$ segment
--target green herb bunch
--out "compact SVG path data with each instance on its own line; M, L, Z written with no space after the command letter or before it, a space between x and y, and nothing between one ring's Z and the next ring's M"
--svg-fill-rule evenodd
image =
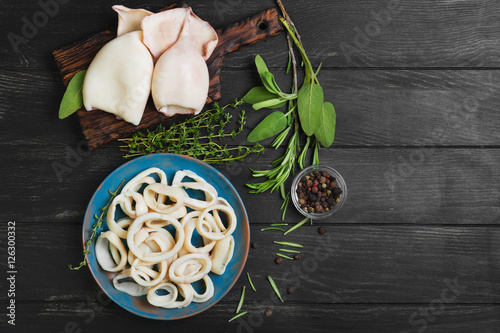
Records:
M160 124L155 130L137 133L130 138L119 140L127 145L122 147L127 151L126 158L156 153L173 153L191 156L212 164L217 164L240 160L253 153L259 154L265 150L259 143L253 146L242 146L232 147L222 144L223 139L228 137L235 138L243 129L246 122L245 110L240 111L237 129L226 131L226 126L231 123L233 116L224 110L228 107L235 109L244 102L238 100L221 108L216 101L212 108L184 121L173 125L168 128Z
M269 190L280 190L284 202L282 207L285 211L290 197L285 195L284 184L298 163L300 168L304 168L306 155L309 148L314 147L313 159L312 164L319 164L319 154L320 144L326 147L332 146L335 136L336 114L333 104L324 101L324 92L318 80L318 75L321 65L315 71L305 51L298 33L293 23L282 6L281 1L277 0L285 17L279 19L287 32L289 51L289 58L287 72L293 67L293 89L291 93L286 93L281 90L261 56L257 55L255 61L258 72L263 85L253 88L243 97L243 101L252 105L255 110L266 108L275 109L287 105L287 112L275 111L268 115L252 130L247 139L250 142L257 142L277 135L270 147L278 149L291 133L284 156L273 162L274 169L260 171L252 170L254 177L263 177L267 179L257 183L246 184L251 188L251 193L260 193ZM293 45L297 48L301 56L305 75L302 85L299 90L297 79L297 64ZM301 149L300 137L303 131L306 135L306 142Z

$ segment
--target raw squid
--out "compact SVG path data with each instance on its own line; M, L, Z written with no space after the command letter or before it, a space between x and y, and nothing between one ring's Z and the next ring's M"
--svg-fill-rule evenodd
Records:
M209 72L204 57L208 56L207 48L200 48L200 44L204 46L213 42L206 40L207 43L200 43L204 36L198 30L205 31L202 29L198 29L196 25L190 23L200 19L192 15L191 9L185 12L184 22L181 33L177 41L163 53L157 62L155 68L153 75L152 88L152 95L155 106L158 111L168 116L176 114L198 114L204 106L207 98L209 87ZM145 19L153 19L154 15ZM145 29L145 23L142 28ZM196 28L193 32L190 31Z
M84 80L83 93L84 105L87 111L97 109L112 113L130 123L138 125L142 117L151 89L151 81L153 70L153 60L149 51L142 41L143 37L142 31L133 31L120 36L107 43L97 54L88 69Z
M120 36L129 32L142 30L141 23L144 18L153 14L152 12L142 9L131 9L121 5L116 5L111 8L116 11L118 15L118 21L117 36Z
M202 20L194 14L191 8L177 8L158 13L144 18L142 21L142 29L144 32L144 43L149 48L156 60L177 41L181 32L185 29L184 25L189 24L188 31L192 44L205 61L210 57L218 42L218 35L208 22Z

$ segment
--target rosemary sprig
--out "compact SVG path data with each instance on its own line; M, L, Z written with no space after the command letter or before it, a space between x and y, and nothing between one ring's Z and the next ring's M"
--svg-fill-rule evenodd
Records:
M310 218L306 218L304 219L289 229L283 234L286 235L291 232L295 230L306 223L309 219Z
M242 312L238 314L231 318L228 322L231 322L236 319L243 316L244 315L248 313L248 311L243 311L245 312Z
M171 153L187 155L200 159L207 163L214 164L220 164L243 159L252 153L261 154L264 150L262 145L229 147L221 142L226 138L234 138L243 131L247 116L244 110L239 113L238 128L226 132L226 126L231 123L233 115L225 111L228 107L235 109L244 102L236 100L235 103L221 107L217 102L213 102L213 107L195 116L167 128L160 124L155 130L137 133L130 138L118 140L126 145L119 147L128 153L123 157L128 158L155 153Z
M280 253L276 253L276 257L277 256L287 259L292 260L294 259L286 255L284 255Z
M245 298L245 294L246 288L247 287L243 286L242 291L238 305L236 311L236 313L239 313L243 304Z
M78 264L80 265L75 267L71 264L68 265L71 270L78 270L84 266L88 265L87 255L91 253L89 249L91 244L96 238L99 232L98 228L99 229L102 225L102 223L105 219L108 210L113 200L118 194L122 186L126 179L123 180L114 192L108 191L111 197L105 206L101 208L101 212L98 217L96 213L93 217L97 220L93 225L91 230L92 232L90 237L86 241L84 247L83 256L83 260Z
M247 277L250 285L253 291L256 292L256 289L248 272L247 273Z
M284 302L279 291L275 282L273 278L269 275L267 277L274 291L278 297L281 301L282 302Z
M280 241L274 241L275 244L283 245L288 246L299 248L303 248L303 245L296 243Z

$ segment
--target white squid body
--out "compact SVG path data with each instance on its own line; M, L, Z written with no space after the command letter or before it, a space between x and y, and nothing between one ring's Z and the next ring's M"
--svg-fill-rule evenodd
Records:
M217 42L217 35L210 25L196 17L190 8L185 13L184 23L179 37L176 42L161 55L156 64L153 75L152 88L152 96L157 110L168 116L176 114L198 114L204 106L207 98L209 87L209 73L205 60L209 58ZM153 15L146 19L153 19Z
M148 49L143 43L143 31L133 31L120 36L107 43L97 54L87 70L83 88L84 105L87 111L98 109L112 113L130 123L138 125L142 117L150 92L152 75L154 66L152 57Z
M117 35L118 37L129 32L142 30L141 23L144 18L153 14L152 12L142 9L133 9L120 5L116 5L111 8L116 11L118 15L118 22Z

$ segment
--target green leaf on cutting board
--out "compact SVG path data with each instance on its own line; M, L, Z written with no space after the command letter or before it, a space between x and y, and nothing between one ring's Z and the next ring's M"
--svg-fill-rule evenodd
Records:
M281 112L277 111L270 114L259 123L250 133L247 138L247 142L257 142L271 137L279 133L284 130L287 126L287 118L285 114Z
M83 106L83 96L82 92L85 75L87 70L81 70L71 79L66 89L66 91L62 99L59 110L59 118L63 119L69 116L75 112Z
M335 136L336 118L336 114L334 106L329 102L325 102L322 107L320 118L319 116L320 121L320 125L314 133L317 139L324 147L328 148L333 144Z

